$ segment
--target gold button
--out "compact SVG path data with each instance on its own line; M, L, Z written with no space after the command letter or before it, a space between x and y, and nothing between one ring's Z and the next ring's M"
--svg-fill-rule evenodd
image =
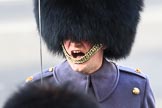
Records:
M48 69L49 72L53 72L53 67L52 67Z
M137 68L136 71L138 73L142 72L141 71L141 69Z
M28 77L25 81L26 83L32 81L33 80L33 76Z
M132 91L132 93L136 95L140 94L140 89L136 87L134 87Z

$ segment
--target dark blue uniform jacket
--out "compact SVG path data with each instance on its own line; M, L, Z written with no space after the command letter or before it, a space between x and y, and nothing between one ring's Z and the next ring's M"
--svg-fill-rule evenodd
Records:
M43 72L43 80L47 80L51 82L56 85L61 85L67 82L69 82L74 85L73 86L77 88L82 92L86 93L94 97L95 99L99 104L100 108L155 108L155 104L153 95L147 76L142 73L138 70L125 67L119 66L114 63L110 62L109 61L105 59L101 68L92 74L90 75L86 75L78 72L74 72L66 60L62 63L58 65ZM27 81L39 81L41 77L41 73L39 73L28 78Z

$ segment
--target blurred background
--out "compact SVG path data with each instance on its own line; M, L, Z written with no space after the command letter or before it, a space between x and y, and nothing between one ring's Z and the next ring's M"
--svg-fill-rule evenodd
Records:
M33 12L32 0L0 0L0 107L1 107L9 95L22 83L23 83L26 78L27 77L37 72L40 72L40 54L39 37L37 31L34 17ZM133 68L141 68L141 70L149 76L150 82L155 95L156 100L157 108L162 108L162 80L161 76L162 64L162 0L145 0L145 4L144 13L142 11L140 24L138 25L138 29L135 42L131 53L129 57L125 60L117 61L118 64L129 66ZM52 56L47 50L45 45L43 42L43 68L45 69L55 65L61 61L62 59L56 56Z

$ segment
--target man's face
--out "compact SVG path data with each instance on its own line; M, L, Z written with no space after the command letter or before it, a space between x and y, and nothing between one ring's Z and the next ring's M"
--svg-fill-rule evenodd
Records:
M82 72L83 73L90 74L94 72L100 68L102 64L103 58L103 48L100 48L89 60L83 63L77 64L79 63L75 63L69 60L68 61L71 67L74 71ZM92 47L94 45L92 45L86 41L76 42L74 42L70 40L65 40L63 44L67 53L71 56L77 60L81 59Z

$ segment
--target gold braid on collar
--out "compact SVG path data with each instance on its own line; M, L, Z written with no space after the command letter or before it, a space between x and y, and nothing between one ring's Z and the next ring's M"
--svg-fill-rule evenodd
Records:
M103 45L101 44L94 44L96 45L92 45L94 46L82 57L78 60L77 60L73 57L68 54L64 46L65 45L62 45L63 51L67 59L72 62L76 64L81 64L87 62L100 48L102 48Z

